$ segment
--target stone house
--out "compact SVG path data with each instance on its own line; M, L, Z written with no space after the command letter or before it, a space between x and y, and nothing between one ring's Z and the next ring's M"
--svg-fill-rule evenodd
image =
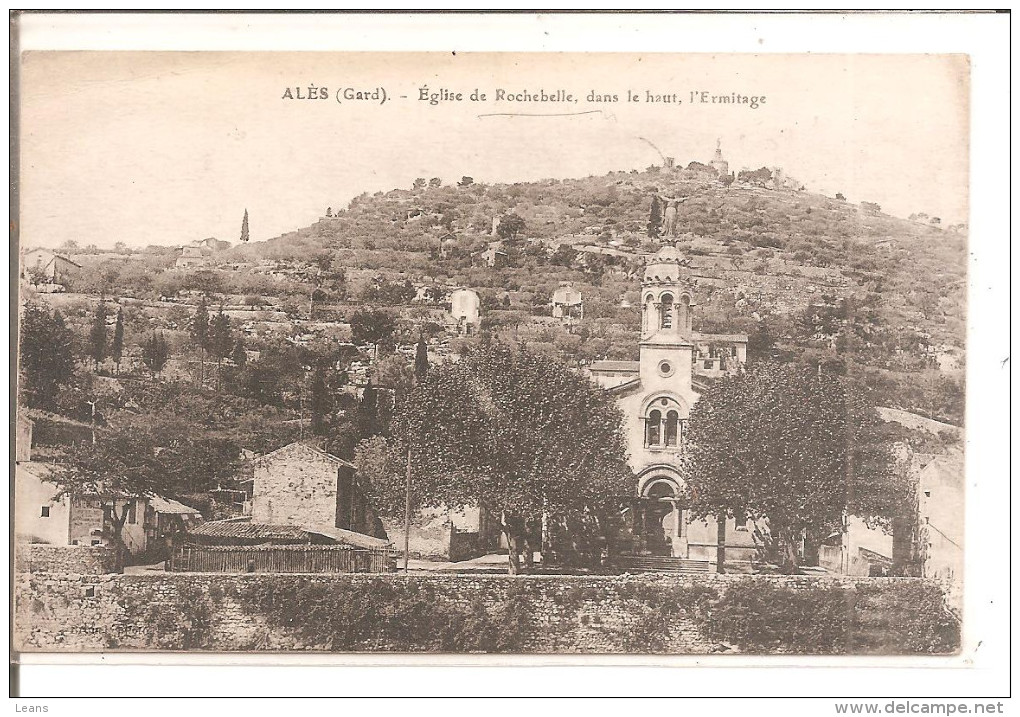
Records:
M22 274L30 273L44 277L48 284L62 284L68 278L80 272L82 267L66 257L43 248L36 248L24 253L22 260Z
M386 540L386 532L358 482L353 464L306 443L296 442L253 460L253 486L251 522L257 524L345 530Z

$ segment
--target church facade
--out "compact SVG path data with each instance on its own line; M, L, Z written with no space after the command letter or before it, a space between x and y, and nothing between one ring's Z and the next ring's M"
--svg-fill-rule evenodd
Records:
M695 294L686 261L674 246L666 246L647 262L642 281L642 328L638 361L597 361L589 367L590 378L615 396L624 415L630 465L635 475L634 491L624 511L624 528L617 545L618 552L631 555L680 558L707 563L714 569L720 540L726 548L725 559L727 570L749 563L755 550L749 523L740 516L727 518L722 530L714 518L694 520L687 509L688 491L679 468L690 410L713 379L738 370L746 360L747 335L735 334L704 334L694 331Z

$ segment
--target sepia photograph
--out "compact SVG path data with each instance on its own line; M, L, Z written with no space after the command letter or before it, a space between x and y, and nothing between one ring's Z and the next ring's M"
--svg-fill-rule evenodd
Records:
M25 51L18 58L17 370L13 490L13 648L16 656L37 653L295 653L491 655L960 656L964 637L968 282L971 63L964 54L879 54Z

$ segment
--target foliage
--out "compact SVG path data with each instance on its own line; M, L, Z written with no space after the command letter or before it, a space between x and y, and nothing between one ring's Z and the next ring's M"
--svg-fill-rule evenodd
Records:
M745 513L761 527L757 532L772 560L778 560L787 571L796 570L795 544L805 531L816 533L841 529L844 513L849 509L862 518L892 518L903 512L909 492L893 474L890 449L877 435L878 417L858 387L831 374L809 372L804 366L761 362L742 375L724 378L703 394L691 412L683 461L695 515Z
M127 518L132 497L156 492L162 487L163 479L161 466L156 457L156 444L152 437L142 430L133 428L105 433L94 443L79 443L72 445L50 479L58 488L57 496L96 496L111 518L107 527L111 530L111 538L121 549L125 549L121 535L124 524Z
M245 208L242 222L241 229L239 238L241 242L248 242L250 237L249 236L249 225L248 212Z
M518 570L521 553L530 564L530 553L536 549L535 525L544 513L550 521L573 520L579 530L598 533L620 497L628 492L632 478L626 465L620 413L611 397L561 363L527 351L497 343L469 351L460 361L437 366L397 409L392 434L399 453L410 447L412 455L412 500L415 509L435 505L482 505L502 518L502 529L511 543L510 570ZM393 492L380 485L395 478L390 474L368 476L380 498ZM403 505L383 505L380 499L379 510L399 515Z
M124 321L123 308L117 310L118 311L110 355L114 362L118 366L118 371L122 359L124 340Z
M525 229L526 223L524 219L519 215L515 213L511 213L501 218L497 226L497 233L501 238L512 241L516 240Z
M168 362L171 354L170 346L165 336L162 332L154 332L142 343L142 362L149 370L152 376L159 374Z
M352 330L353 342L359 344L368 343L377 344L389 342L396 328L396 322L393 314L384 310L371 309L365 308L355 312L349 320Z
M101 297L97 305L94 313L88 340L88 355L94 361L96 368L107 356L107 346L106 323L107 311L104 299Z
M51 410L55 407L59 387L71 383L74 373L74 358L72 350L72 333L66 326L60 313L55 311L51 314L46 308L35 304L27 304L21 316L18 366L20 373L20 394L26 406Z

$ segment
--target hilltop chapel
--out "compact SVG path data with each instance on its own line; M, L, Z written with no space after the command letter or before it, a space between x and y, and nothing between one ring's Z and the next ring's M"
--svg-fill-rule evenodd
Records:
M693 330L694 288L688 261L675 246L665 246L646 263L642 283L642 326L638 361L597 361L588 368L591 379L615 396L623 413L630 465L637 479L634 492L624 513L625 532L617 540L617 553L645 559L677 558L692 566L715 571L719 542L725 546L725 566L729 569L749 564L755 548L747 520L728 518L722 531L714 519L692 520L685 509L687 492L677 464L683 450L686 425L692 406L714 378L739 370L746 360L747 335L702 334Z

